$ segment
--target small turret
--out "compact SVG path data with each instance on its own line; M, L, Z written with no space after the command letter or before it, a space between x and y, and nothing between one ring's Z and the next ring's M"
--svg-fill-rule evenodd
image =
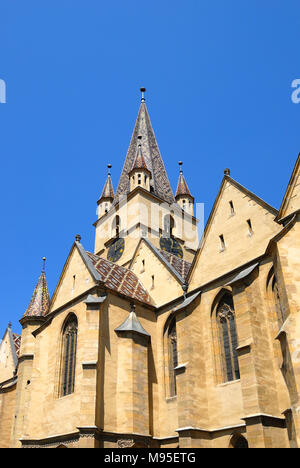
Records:
M47 282L45 272L45 263L46 259L44 256L43 261L43 268L40 276L34 291L31 301L23 317L44 317L48 312L50 304L50 300Z
M193 216L194 214L194 198L191 194L187 185L184 175L183 176L182 165L183 164L180 160L179 164L180 168L180 172L177 189L175 199L182 209L188 213Z
M114 198L114 192L111 177L111 173L110 171L112 166L110 164L106 167L108 167L108 176L106 181L100 198L97 203L98 205L98 218L100 218L106 214L110 209L112 205Z
M129 171L130 185L130 191L134 190L136 187L140 187L150 192L150 185L151 173L148 168L142 153L142 147L141 142L142 138L140 135L138 138L139 141L137 153L130 172Z

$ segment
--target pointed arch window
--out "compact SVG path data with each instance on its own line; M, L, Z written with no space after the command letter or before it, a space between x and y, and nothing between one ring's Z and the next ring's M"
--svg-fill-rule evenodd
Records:
M222 298L217 308L217 312L216 316L218 329L220 346L223 376L224 381L231 381L240 379L240 374L239 369L238 358L236 349L238 345L235 318L235 314L232 296L230 293L226 293Z
M74 392L75 382L76 355L77 349L77 342L78 324L76 316L73 313L68 319L64 326L63 332L62 363L61 385L61 389L60 393L62 397L70 394Z
M170 390L170 396L176 396L177 392L176 383L176 374L175 369L178 365L178 359L177 342L176 319L173 319L170 325L168 332L168 336L169 358L169 368Z

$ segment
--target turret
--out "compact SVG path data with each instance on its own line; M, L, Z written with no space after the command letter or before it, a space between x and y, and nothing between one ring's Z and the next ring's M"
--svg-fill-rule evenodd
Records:
M150 185L151 173L148 168L142 153L142 147L141 142L142 138L140 135L137 140L139 140L137 154L133 163L131 170L128 175L130 179L130 191L134 190L136 187L140 187L150 192Z
M45 258L43 258L43 268L33 294L29 305L24 315L20 321L22 328L21 348L19 353L18 374L18 381L16 397L16 405L14 427L12 433L12 445L15 447L20 447L20 440L26 432L27 421L28 399L28 393L26 390L31 383L32 378L33 364L35 357L35 350L36 340L32 333L46 321L46 316L49 310L50 300L45 272Z
M106 167L108 167L108 176L106 181L100 198L97 203L98 205L98 218L100 218L106 214L110 209L112 205L114 198L114 192L111 178L111 174L110 171L112 166L110 164Z
M177 203L179 204L182 209L192 216L194 215L194 198L191 194L187 185L184 175L183 176L182 165L183 164L180 160L179 164L180 168L180 172L177 189L175 198Z

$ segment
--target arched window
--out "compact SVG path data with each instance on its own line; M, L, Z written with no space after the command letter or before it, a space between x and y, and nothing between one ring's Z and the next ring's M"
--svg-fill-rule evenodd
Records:
M118 237L120 232L121 221L119 216L117 215L114 219L112 225L112 235Z
M174 396L177 394L176 383L176 376L175 369L178 365L178 361L177 340L176 323L176 319L174 318L171 323L169 327L168 334L169 359L169 370L170 392L170 396Z
M239 434L237 434L233 436L230 442L230 448L240 449L243 448L249 448L247 439L241 435Z
M164 218L164 233L165 237L172 237L173 235L173 231L175 226L175 222L173 217L169 214L167 214Z
M75 380L76 357L77 343L77 338L78 324L76 316L73 313L67 320L64 326L63 333L62 359L61 388L60 396L65 396L70 394L74 392Z
M223 381L232 381L240 378L238 359L236 348L237 348L238 344L235 319L235 314L232 296L229 292L225 294L220 301L217 310L216 317L219 337L221 356L223 375Z

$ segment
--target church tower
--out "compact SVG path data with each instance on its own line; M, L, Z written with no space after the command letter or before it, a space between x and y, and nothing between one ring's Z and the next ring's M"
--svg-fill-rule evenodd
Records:
M150 119L145 100L145 88L141 88L142 98L137 118L128 150L115 195L113 191L111 178L109 174L102 194L98 202L99 208L98 220L96 222L95 254L115 262L123 266L128 267L133 257L140 239L147 238L156 248L174 255L191 263L198 245L197 221L193 215L193 204L194 200L189 191L182 172L180 178L179 188L175 198L172 190Z

